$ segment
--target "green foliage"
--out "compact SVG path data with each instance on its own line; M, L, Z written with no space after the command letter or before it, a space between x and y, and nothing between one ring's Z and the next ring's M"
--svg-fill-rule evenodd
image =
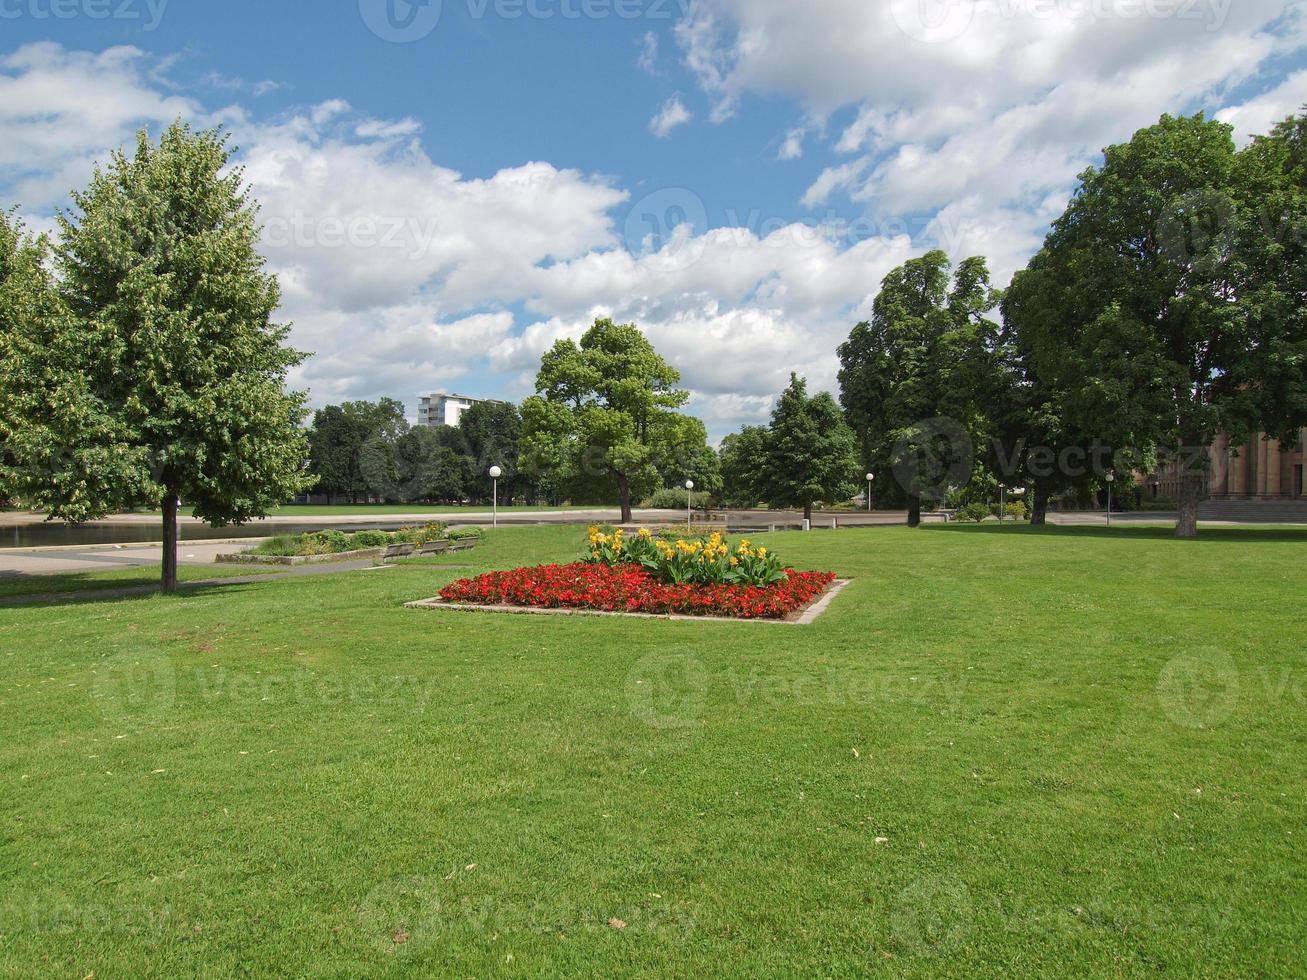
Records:
M641 503L643 507L653 509L670 509L687 510L687 495L692 507L701 510L707 510L712 504L712 493L696 491L688 493L684 488L673 487L657 490L648 498Z
M391 535L386 532L377 530L367 530L358 532L353 535L353 543L358 549L383 547L391 541Z
M377 402L355 401L329 406L315 413L309 433L311 471L318 479L316 490L331 497L339 495L355 500L373 494L370 478L390 489L387 479L397 479L392 460L383 452L373 454L369 461L369 472L365 475L363 447L369 440L380 439L382 445L393 445L408 428L403 403L391 398L382 398Z
M454 529L448 532L447 536L449 540L453 541L466 540L480 540L485 537L484 531L478 527L464 527Z
M500 504L510 503L515 499L528 497L538 489L531 475L520 471L520 449L522 429L522 416L517 406L509 402L490 401L475 404L461 414L459 425L468 455L467 492L477 500L490 501L493 493L493 480L488 474L492 466L499 466L503 472L498 484Z
M702 421L678 413L689 393L679 388L680 374L657 353L636 326L600 319L577 343L564 339L544 354L536 385L538 394L522 405L523 427L522 446L533 473L548 474L565 484L611 487L621 501L623 521L631 520L631 499L651 493L665 482L660 468L672 470L683 460L696 458L707 437Z
M1028 515L1028 507L1024 501L1007 502L1004 506L1004 513L1007 518L1018 520L1025 520Z
M805 381L792 373L790 385L781 396L772 416L759 467L752 478L760 495L774 506L801 506L810 519L813 502L821 500L839 501L852 497L859 489L857 449L855 438L833 398L824 392L809 398Z
M937 468L970 467L969 453L988 431L988 418L1002 401L1004 388L996 357L998 326L986 317L1000 299L992 287L984 258L967 258L954 271L945 253L936 249L891 271L884 279L874 304L872 320L855 325L847 342L839 347L841 401L860 444L862 461L878 477L872 492L881 502L898 502L906 492L913 525L920 519L921 498L950 488ZM955 420L972 445L938 444L929 440L929 421L940 418Z
M723 440L720 450L720 468L724 486L723 499L726 505L731 507L752 508L765 498L766 492L762 478L768 464L767 453L768 429L763 426L747 426L737 433L730 434Z
M620 529L609 531L593 526L589 532L589 546L586 561L610 566L632 564L641 566L657 579L673 584L732 585L765 587L787 579L786 571L777 556L765 547L753 547L749 539L742 540L733 547L719 530L700 537L685 537L671 542L644 529L629 537Z
M992 507L982 502L971 502L961 507L956 514L958 521L980 523L992 516Z

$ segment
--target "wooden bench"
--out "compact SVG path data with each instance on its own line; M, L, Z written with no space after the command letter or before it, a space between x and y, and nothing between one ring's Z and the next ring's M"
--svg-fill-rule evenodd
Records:
M469 538L450 541L448 549L450 552L470 550L476 546L476 539Z
M443 540L434 540L423 543L418 553L421 556L435 555L443 553L448 550L450 546L450 542Z
M413 555L416 547L412 542L407 542L403 543L389 544L381 558L383 562L399 558L404 558Z

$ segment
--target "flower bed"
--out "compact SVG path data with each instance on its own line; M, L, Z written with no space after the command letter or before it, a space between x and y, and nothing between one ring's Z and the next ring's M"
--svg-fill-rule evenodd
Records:
M578 563L569 565L553 565L494 572L452 583L440 592L441 599L449 603L550 608L573 608L611 612L728 617L746 619L784 619L820 597L835 580L834 573L786 571L783 579L769 586L675 583L660 581L639 565Z

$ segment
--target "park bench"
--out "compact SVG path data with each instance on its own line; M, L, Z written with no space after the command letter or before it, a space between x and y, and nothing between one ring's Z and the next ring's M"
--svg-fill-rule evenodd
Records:
M451 541L448 549L450 552L470 550L474 548L476 544L476 539L467 538L469 539L463 539Z
M442 540L434 540L423 543L418 553L421 556L435 555L443 553L450 548L450 542Z
M416 547L414 543L410 542L392 544L387 547L381 558L382 562L400 558L404 558L413 555Z

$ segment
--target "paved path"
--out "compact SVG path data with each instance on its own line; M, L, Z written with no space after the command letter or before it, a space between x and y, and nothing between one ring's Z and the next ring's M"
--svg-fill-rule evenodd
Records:
M159 565L162 559L162 544L144 544L120 546L108 545L0 550L0 577L38 575L109 570L113 569ZM217 555L243 550L255 546L259 538L220 541L182 542L178 552L179 564L213 565Z

